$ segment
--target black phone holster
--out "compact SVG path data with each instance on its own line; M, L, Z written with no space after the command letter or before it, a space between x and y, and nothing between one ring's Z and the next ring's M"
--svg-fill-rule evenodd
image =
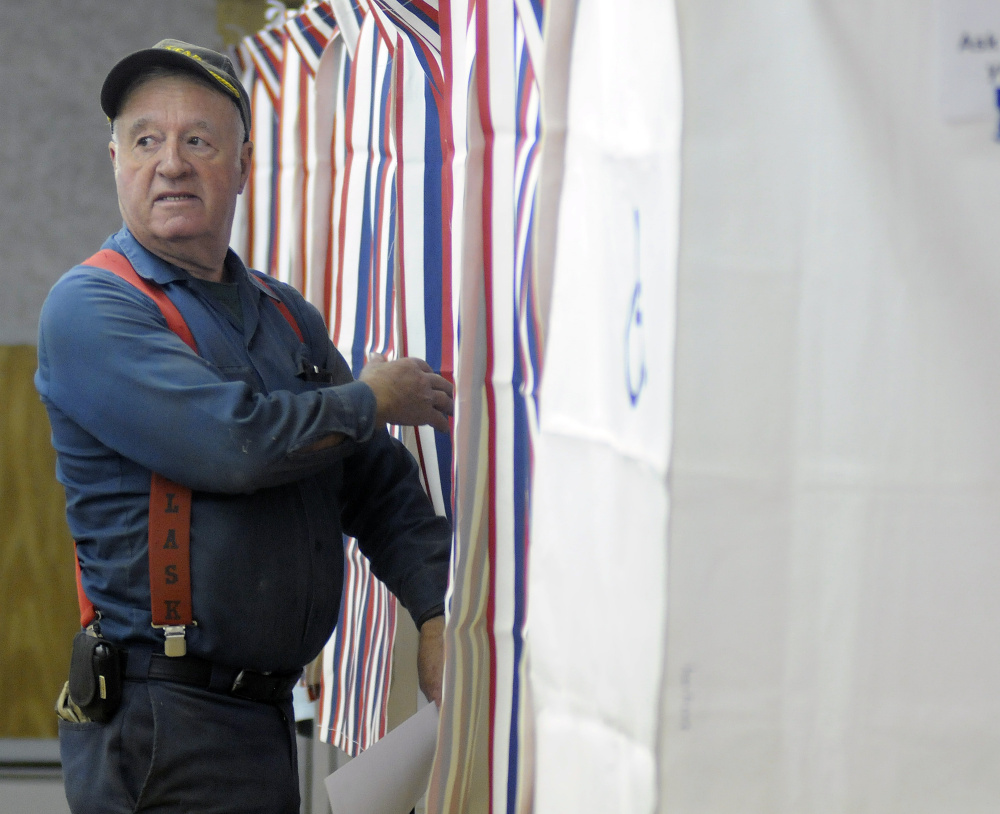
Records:
M69 695L72 700L88 718L96 722L106 722L113 717L121 701L122 677L121 654L115 645L105 639L94 636L85 631L81 631L74 637L70 668Z

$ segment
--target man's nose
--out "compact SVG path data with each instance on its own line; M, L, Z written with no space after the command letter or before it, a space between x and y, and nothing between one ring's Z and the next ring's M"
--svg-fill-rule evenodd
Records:
M160 173L169 177L175 177L184 174L188 168L188 164L183 152L182 146L178 140L172 139L167 139L164 143L160 153L160 160L157 168Z

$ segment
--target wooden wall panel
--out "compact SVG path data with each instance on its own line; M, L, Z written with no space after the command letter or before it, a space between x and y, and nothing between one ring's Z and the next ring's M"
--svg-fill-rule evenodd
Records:
M71 639L78 626L72 541L66 525L64 491L55 478L55 460L46 413L32 384L37 352L33 346L0 346L0 603L0 685L3 689L3 700L0 704L0 737L52 737L56 736L55 699L67 676Z

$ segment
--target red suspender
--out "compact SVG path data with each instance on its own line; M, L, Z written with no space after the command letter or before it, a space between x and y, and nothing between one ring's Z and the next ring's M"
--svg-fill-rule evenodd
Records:
M184 626L194 624L190 580L190 535L191 489L172 482L157 473L152 472L149 511L148 548L152 619L152 626L165 628L165 653L169 656L185 656Z
M295 332L300 342L305 343L303 335L296 321L284 302L275 296L274 301L279 311ZM269 290L273 292L272 288L264 279L259 281Z
M86 628L96 619L96 613L92 603L83 591L82 582L81 568L78 556L75 556L75 570L76 574L78 602L80 610L80 617L81 627ZM73 545L76 546L75 540Z
M186 652L184 633L185 626L194 624L190 582L190 532L191 490L156 473L152 473L150 490L148 552L151 599L152 626L165 628L166 637L165 653L169 656L183 656ZM197 345L182 315L160 286L139 276L126 258L115 250L103 249L82 264L110 271L147 294L157 305L165 317L168 326L197 354ZM81 626L87 627L96 617L93 606L83 591L79 558L76 562L77 590L81 613ZM276 299L277 307L302 342L303 337L298 325L288 308L280 299Z
M158 306L166 320L169 328L183 340L194 352L199 353L195 341L185 321L176 307L159 286L146 280L138 275L129 261L122 255L114 250L104 249L87 259L82 265L100 268L110 271L146 293Z

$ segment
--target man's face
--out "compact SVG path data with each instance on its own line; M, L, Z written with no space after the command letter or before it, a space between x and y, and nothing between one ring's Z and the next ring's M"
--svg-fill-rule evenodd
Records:
M237 196L242 190L250 170L251 145L243 142L242 124L237 108L227 97L182 74L151 79L129 93L115 121L114 137L110 145L120 207L125 223L143 246L191 271L184 259L197 266L209 258L213 264L228 245Z

